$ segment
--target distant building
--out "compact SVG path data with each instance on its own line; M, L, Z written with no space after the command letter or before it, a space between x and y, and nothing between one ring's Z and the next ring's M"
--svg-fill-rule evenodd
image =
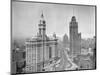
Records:
M37 36L36 36L31 39L26 41L26 66L25 71L28 72L40 72L44 71L44 67L47 62L49 62L49 60L54 58L58 57L57 42L56 34L53 35L53 38L49 38L46 34L46 21L44 19L43 13L42 13L40 21L38 27L39 25L39 33L37 33Z
M93 67L92 60L90 59L90 55L89 54L87 55L80 55L78 56L79 60L78 65L80 70L81 69L92 69Z
M63 44L64 48L69 48L69 40L67 35L66 33L63 37Z
M71 20L69 28L70 28L70 32L69 30L70 34L69 32L70 36L70 54L72 58L78 56L76 55L80 55L81 51L81 33L78 33L78 22L76 22L76 19L74 15Z
M10 52L12 52L11 55L12 55L11 58L12 56L11 60L12 58L11 63L11 70L12 74L21 73L23 73L23 68L25 68L25 62L26 64L25 59L25 51L20 49L21 48L16 48Z

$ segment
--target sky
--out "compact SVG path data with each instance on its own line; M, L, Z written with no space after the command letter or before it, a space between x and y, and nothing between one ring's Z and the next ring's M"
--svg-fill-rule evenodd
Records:
M76 19L77 23L78 21L78 32L82 34L82 38L90 38L94 36L95 36L95 7L93 6L82 6L62 4L51 4L45 3L23 2L18 2L14 1L13 3L12 1L12 37L15 38L22 38L33 37L37 34L38 30L38 26L42 12L43 11L44 18L46 22L46 31L47 35L53 35L53 33L56 33L56 35L61 37L65 34L67 34L69 37L69 24L73 15L74 17L75 15Z

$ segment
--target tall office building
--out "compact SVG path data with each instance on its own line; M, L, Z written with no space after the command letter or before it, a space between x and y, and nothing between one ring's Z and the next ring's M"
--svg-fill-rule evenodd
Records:
M69 32L70 36L70 54L72 58L77 57L75 56L80 55L81 51L81 33L78 33L78 22L76 22L76 19L74 15L71 20L69 28L70 28L70 32L69 30L70 34Z
M44 20L44 16L42 12L40 21L38 25L39 27L39 31L35 37L31 39L26 41L26 69L25 67L26 72L40 72L46 70L44 68L47 63L50 63L50 60L55 59L57 57L58 57L57 42L56 34L54 34L52 38L49 38L46 34L46 21Z
M64 48L69 48L69 39L66 33L63 37L63 44Z

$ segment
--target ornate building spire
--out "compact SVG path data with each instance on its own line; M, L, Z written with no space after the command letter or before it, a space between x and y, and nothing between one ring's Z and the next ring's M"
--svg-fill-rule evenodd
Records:
M42 11L41 18L44 18L43 12Z
M76 20L75 16L72 16L71 22L72 21L76 22Z
M72 16L70 24L70 27L74 27L78 29L78 22L76 21L76 17L74 16Z
M45 22L43 13L42 11L40 22L40 24L45 24Z
M44 36L46 32L46 20L45 22L44 18L43 11L40 17L39 30L39 35Z

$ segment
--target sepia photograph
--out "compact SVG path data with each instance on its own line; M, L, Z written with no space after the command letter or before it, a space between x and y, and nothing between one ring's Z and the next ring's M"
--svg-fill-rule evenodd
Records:
M45 2L27 1L23 1L11 0L11 73L12 75L21 74L28 74L54 72L64 72L71 71L90 70L95 70L96 68L96 20L96 6L94 5L87 5L75 4L59 3Z

